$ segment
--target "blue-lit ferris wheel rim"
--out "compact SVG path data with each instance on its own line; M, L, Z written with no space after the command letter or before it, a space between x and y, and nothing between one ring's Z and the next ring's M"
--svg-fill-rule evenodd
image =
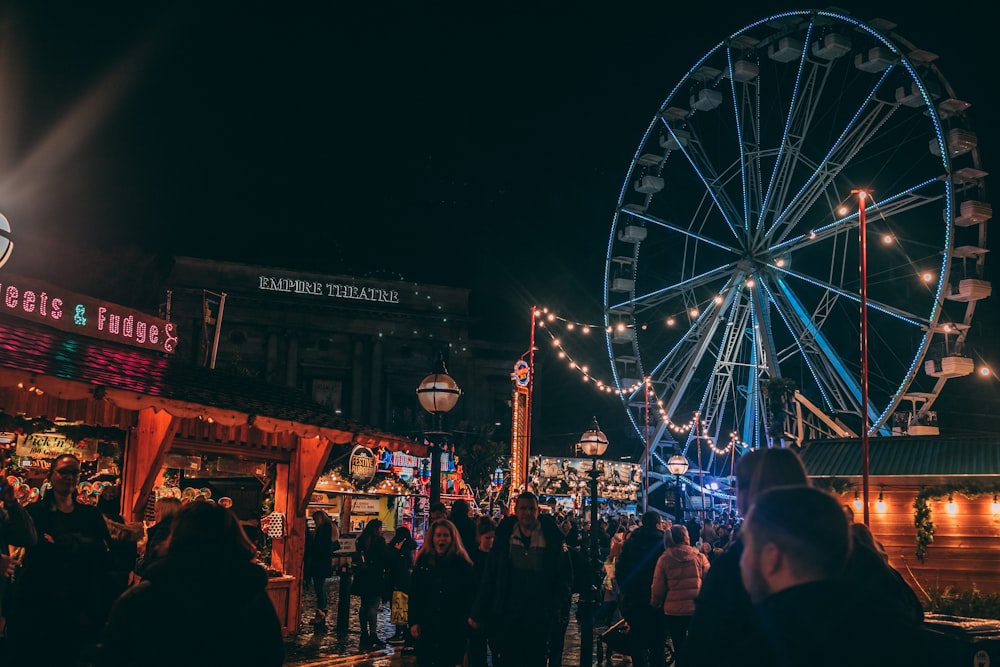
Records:
M823 404L846 407L857 402L858 384L839 342L829 338L837 329L831 325L823 329L830 314L823 315L823 322L816 323L817 302L804 303L800 293L814 288L826 292L821 298L834 304L838 301L858 303L857 288L849 289L850 281L841 277L840 282L811 275L809 265L781 267L766 265L758 296L749 296L740 284L761 269L760 257L776 258L783 254L808 257L807 247L827 243L841 254L842 266L848 241L843 232L858 228L856 214L847 215L792 234L792 228L804 220L818 202L834 190L845 166L851 168L854 155L837 155L838 151L850 146L860 155L870 143L874 149L888 139L894 126L883 127L902 106L886 104L878 95L902 75L911 86L910 90L922 98L927 134L922 139L926 148L928 138L937 143L936 174L930 172L902 187L892 187L888 193L874 191L875 208L869 212L869 230L872 215L883 209L903 220L913 215L907 212L928 206L919 202L931 193L930 201L939 203L942 220L933 244L941 255L933 288L913 309L907 303L870 302L869 317L890 318L908 328L922 328L891 386L883 386L884 398L869 413L872 432L885 429L885 424L905 393L910 390L929 347L941 314L941 306L951 267L950 262L954 239L951 232L955 199L951 176L951 160L946 149L945 131L924 77L934 74L941 80L932 82L934 86L951 90L935 67L916 66L897 44L882 32L849 16L831 11L801 11L776 14L750 24L721 42L699 59L676 85L650 123L634 155L620 194L608 243L605 270L605 324L609 329L622 320L633 328L632 356L636 359L633 374L642 377L650 376L658 383L657 400L669 402L680 396L671 406L668 416L678 422L686 422L694 409L704 414L712 402L719 369L734 360L717 349L712 378L704 382L704 390L695 403L681 405L683 397L691 398L690 378L682 378L685 372L692 375L703 363L684 358L689 348L700 347L699 359L709 352L710 341L707 336L702 343L698 336L716 329L708 323L713 317L730 325L739 324L754 332L755 345L775 336L774 324L769 324L772 310L788 333L809 338L808 346L817 346L825 358L819 370L814 366L821 356L802 348L800 361L807 375L811 374ZM873 83L857 86L866 94L846 124L838 127L826 152L811 163L797 155L789 157L792 122L799 111L798 102L817 116L828 110L819 106L820 96L812 98L799 87L805 77L818 77L822 66L810 50L816 35L822 36L838 29L846 30L888 50L897 63L881 72L870 73ZM712 115L714 110L690 112L686 96L705 68L715 65L717 71L734 71L734 53L741 58L751 53L760 58L760 80L764 77L765 64L777 69L784 65L797 69L787 105L778 107L784 120L776 147L761 143L748 151L745 130L757 129L757 134L750 139L759 141L765 117L760 108L765 93L756 94L757 109L742 118L740 105L749 94L750 83L725 76L716 77L714 89L724 90L722 107L731 114L732 132L740 156L729 163L722 161L723 170L710 171L717 164L707 161L699 162L699 157L688 150L677 131L686 128L694 133L699 114ZM675 157L690 171L685 176L695 175L694 183L701 186L703 203L693 208L694 216L659 216L650 212L660 193L649 195L646 207L635 211L636 194L632 190L638 178L651 173L650 146L655 147L661 133L673 141ZM627 221L648 229L650 239L661 233L683 245L685 269L678 279L640 288L640 256L651 241L645 240L634 244L635 252L631 262L633 283L632 291L626 297L612 292L615 269L627 264L618 235ZM637 314L640 308L663 315L660 305L678 297L687 298L698 290L717 286L721 304L710 304L695 317L687 330L652 354L648 350L643 354L643 338L653 338ZM762 46L730 48L758 29L769 29L783 25L759 44L777 45L779 33L788 36L805 34L803 51L807 56L779 65L768 62ZM793 177L792 170L805 165L812 169L801 184L794 186L795 194L779 203L776 215L769 220L769 204L782 196L774 191L779 172L786 168L788 181ZM608 332L606 340L616 385L621 390L637 379L619 366L620 361L629 357L614 340L616 334ZM744 406L740 419L759 421L759 374L751 373L746 386L749 407ZM702 254L730 255L734 259L694 270L696 259L687 260L691 247ZM848 137L878 120L874 111L885 110L888 115L875 128L869 140L848 144ZM627 408L633 396L625 395L626 410L637 433L644 438L645 426L638 412ZM739 206L727 201L727 184L737 182ZM761 217L751 220L752 195L761 195ZM757 168L758 189L748 188L749 167ZM680 107L688 107L689 115L681 121L667 116ZM719 216L715 223L733 238L711 233L712 214ZM739 320L731 313L723 318L722 310L740 308L747 312ZM844 68L832 58L826 65L827 74ZM673 155L668 151L658 166L661 176ZM716 423L714 433L716 437L733 429ZM848 69L845 74L859 82L865 75ZM783 71L767 84L781 83L788 73ZM914 122L914 114L904 109L902 121ZM839 164L833 162L834 157L845 163L833 175L829 175ZM796 212L798 203L810 197L812 201ZM789 229L778 237L777 229L787 222ZM922 158L914 168L925 167L930 161ZM895 40L912 47L888 28ZM904 146L913 146L911 141L897 145L900 155ZM757 368L764 354L751 358ZM696 135L695 143L701 143L710 137ZM855 51L852 47L845 59L853 61ZM657 271L668 264L653 263L652 269ZM767 160L772 162L770 172L762 167ZM672 184L668 178L662 192L667 192ZM659 424L656 439L663 433L664 424ZM839 393L848 398L831 398L830 393ZM860 170L852 170L842 175L848 178ZM747 440L748 429L744 427L741 439ZM722 66L717 61L720 54L725 56ZM765 83L758 80L756 86L762 89ZM753 430L759 437L760 423ZM772 349L773 363L779 360ZM769 239L767 244L758 243L764 238ZM631 202L634 210L624 208ZM887 378L881 378L881 384L886 385ZM804 151L804 144L794 149ZM763 328L764 336L755 333ZM687 192L697 192L696 186Z

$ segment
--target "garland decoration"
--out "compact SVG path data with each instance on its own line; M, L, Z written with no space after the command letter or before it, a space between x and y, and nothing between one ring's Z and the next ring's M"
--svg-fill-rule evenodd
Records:
M928 501L927 496L923 495L924 489L916 496L913 506L915 511L914 516L914 525L916 529L916 549L915 553L916 557L921 563L925 563L925 557L927 548L933 541L933 537L935 529Z
M1000 493L1000 484L995 483L987 486L965 483L921 488L914 501L914 525L916 529L916 549L915 554L918 560L924 564L927 548L933 541L935 528L928 500L939 500L956 493L970 499L985 495L995 495Z

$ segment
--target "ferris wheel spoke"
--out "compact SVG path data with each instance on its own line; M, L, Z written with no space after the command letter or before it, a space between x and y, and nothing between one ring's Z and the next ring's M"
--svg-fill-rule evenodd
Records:
M835 411L861 413L861 383L850 370L822 330L816 327L804 306L787 284L778 276L774 281L774 288L769 288L770 298L791 332L798 337L800 349L809 360L809 366L826 399ZM869 401L868 420L877 428L881 427L879 410Z
M685 142L678 141L679 149L687 159L697 178L701 182L716 208L721 215L733 238L740 238L742 234L739 230L743 225L738 222L742 218L739 207L734 205L724 187L724 180L708 156L695 128L689 129L690 139ZM664 120L665 127L670 134L676 137L675 130Z
M608 306L612 310L620 310L629 306L633 307L636 313L640 313L677 297L682 293L717 282L721 278L732 272L737 266L737 262L732 263L712 270L705 273L646 294L638 295L625 301Z
M622 209L622 213L633 218L661 227L681 235L689 239L699 241L732 253L735 255L739 255L738 249L733 246L716 240L704 235L697 233L690 229L671 223L648 214L644 212L630 209Z
M868 297L866 301L870 310L877 311L893 316L915 327L925 327L930 325L930 321L915 314ZM830 283L790 269L776 268L775 271L798 279L818 287L822 287L830 292L860 304L860 296L855 292L843 289Z
M881 129L898 107L878 101L874 96L893 69L889 67L869 93L820 163L813 171L800 190L792 196L787 207L776 216L768 232L769 236L773 235L776 229L783 228L777 236L778 242L788 235L797 222L801 220L819 198L829 191L835 179Z

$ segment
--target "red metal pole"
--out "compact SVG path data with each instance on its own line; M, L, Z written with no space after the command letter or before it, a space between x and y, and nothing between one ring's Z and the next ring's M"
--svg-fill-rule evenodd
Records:
M862 443L863 469L863 521L866 526L870 525L869 470L869 442L868 409L869 395L868 391L869 379L867 299L867 239L865 206L867 191L863 190L857 190L859 201L859 234L860 256L860 307L861 395L862 429L861 437Z
M529 380L525 405L525 421L524 442L522 463L523 467L522 478L527 485L527 473L529 468L529 464L531 437L531 430L533 399L533 390L535 378L534 357L535 349L535 335L537 323L537 306L533 305L531 311L531 322L529 356Z
M650 458L649 427L649 404L650 376L644 377L645 389L645 445L644 460L643 464L644 468L643 511L648 511L649 476Z

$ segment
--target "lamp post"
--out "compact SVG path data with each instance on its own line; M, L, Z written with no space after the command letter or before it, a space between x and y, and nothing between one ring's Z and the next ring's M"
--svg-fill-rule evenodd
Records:
M682 523L684 518L684 514L682 497L680 485L680 476L686 473L689 467L686 457L682 455L675 449L675 453L667 462L667 467L670 473L675 475L675 484L678 519L678 523Z
M441 445L447 433L442 430L443 415L454 408L462 392L454 380L449 376L442 359L440 373L434 373L425 377L416 390L417 397L422 408L436 417L435 430L426 432L425 436L429 436L431 459L429 504L433 507L441 499Z
M867 237L865 204L868 191L859 189L851 191L858 195L859 213L859 236L860 256L859 260L860 288L860 345L861 367L861 431L863 474L863 524L868 526L870 521L870 490L868 415L869 393L868 325L867 272Z
M602 565L599 552L600 547L597 534L598 522L598 480L597 459L604 454L608 446L608 438L599 427L595 416L592 421L592 427L581 436L578 446L581 451L592 459L592 468L588 472L591 498L589 543L590 559L593 574L595 578ZM599 602L596 596L600 588L594 584L589 604L584 605L578 616L581 627L581 667L588 667L592 666L593 650L593 635L595 611ZM586 594L581 593L581 603Z

